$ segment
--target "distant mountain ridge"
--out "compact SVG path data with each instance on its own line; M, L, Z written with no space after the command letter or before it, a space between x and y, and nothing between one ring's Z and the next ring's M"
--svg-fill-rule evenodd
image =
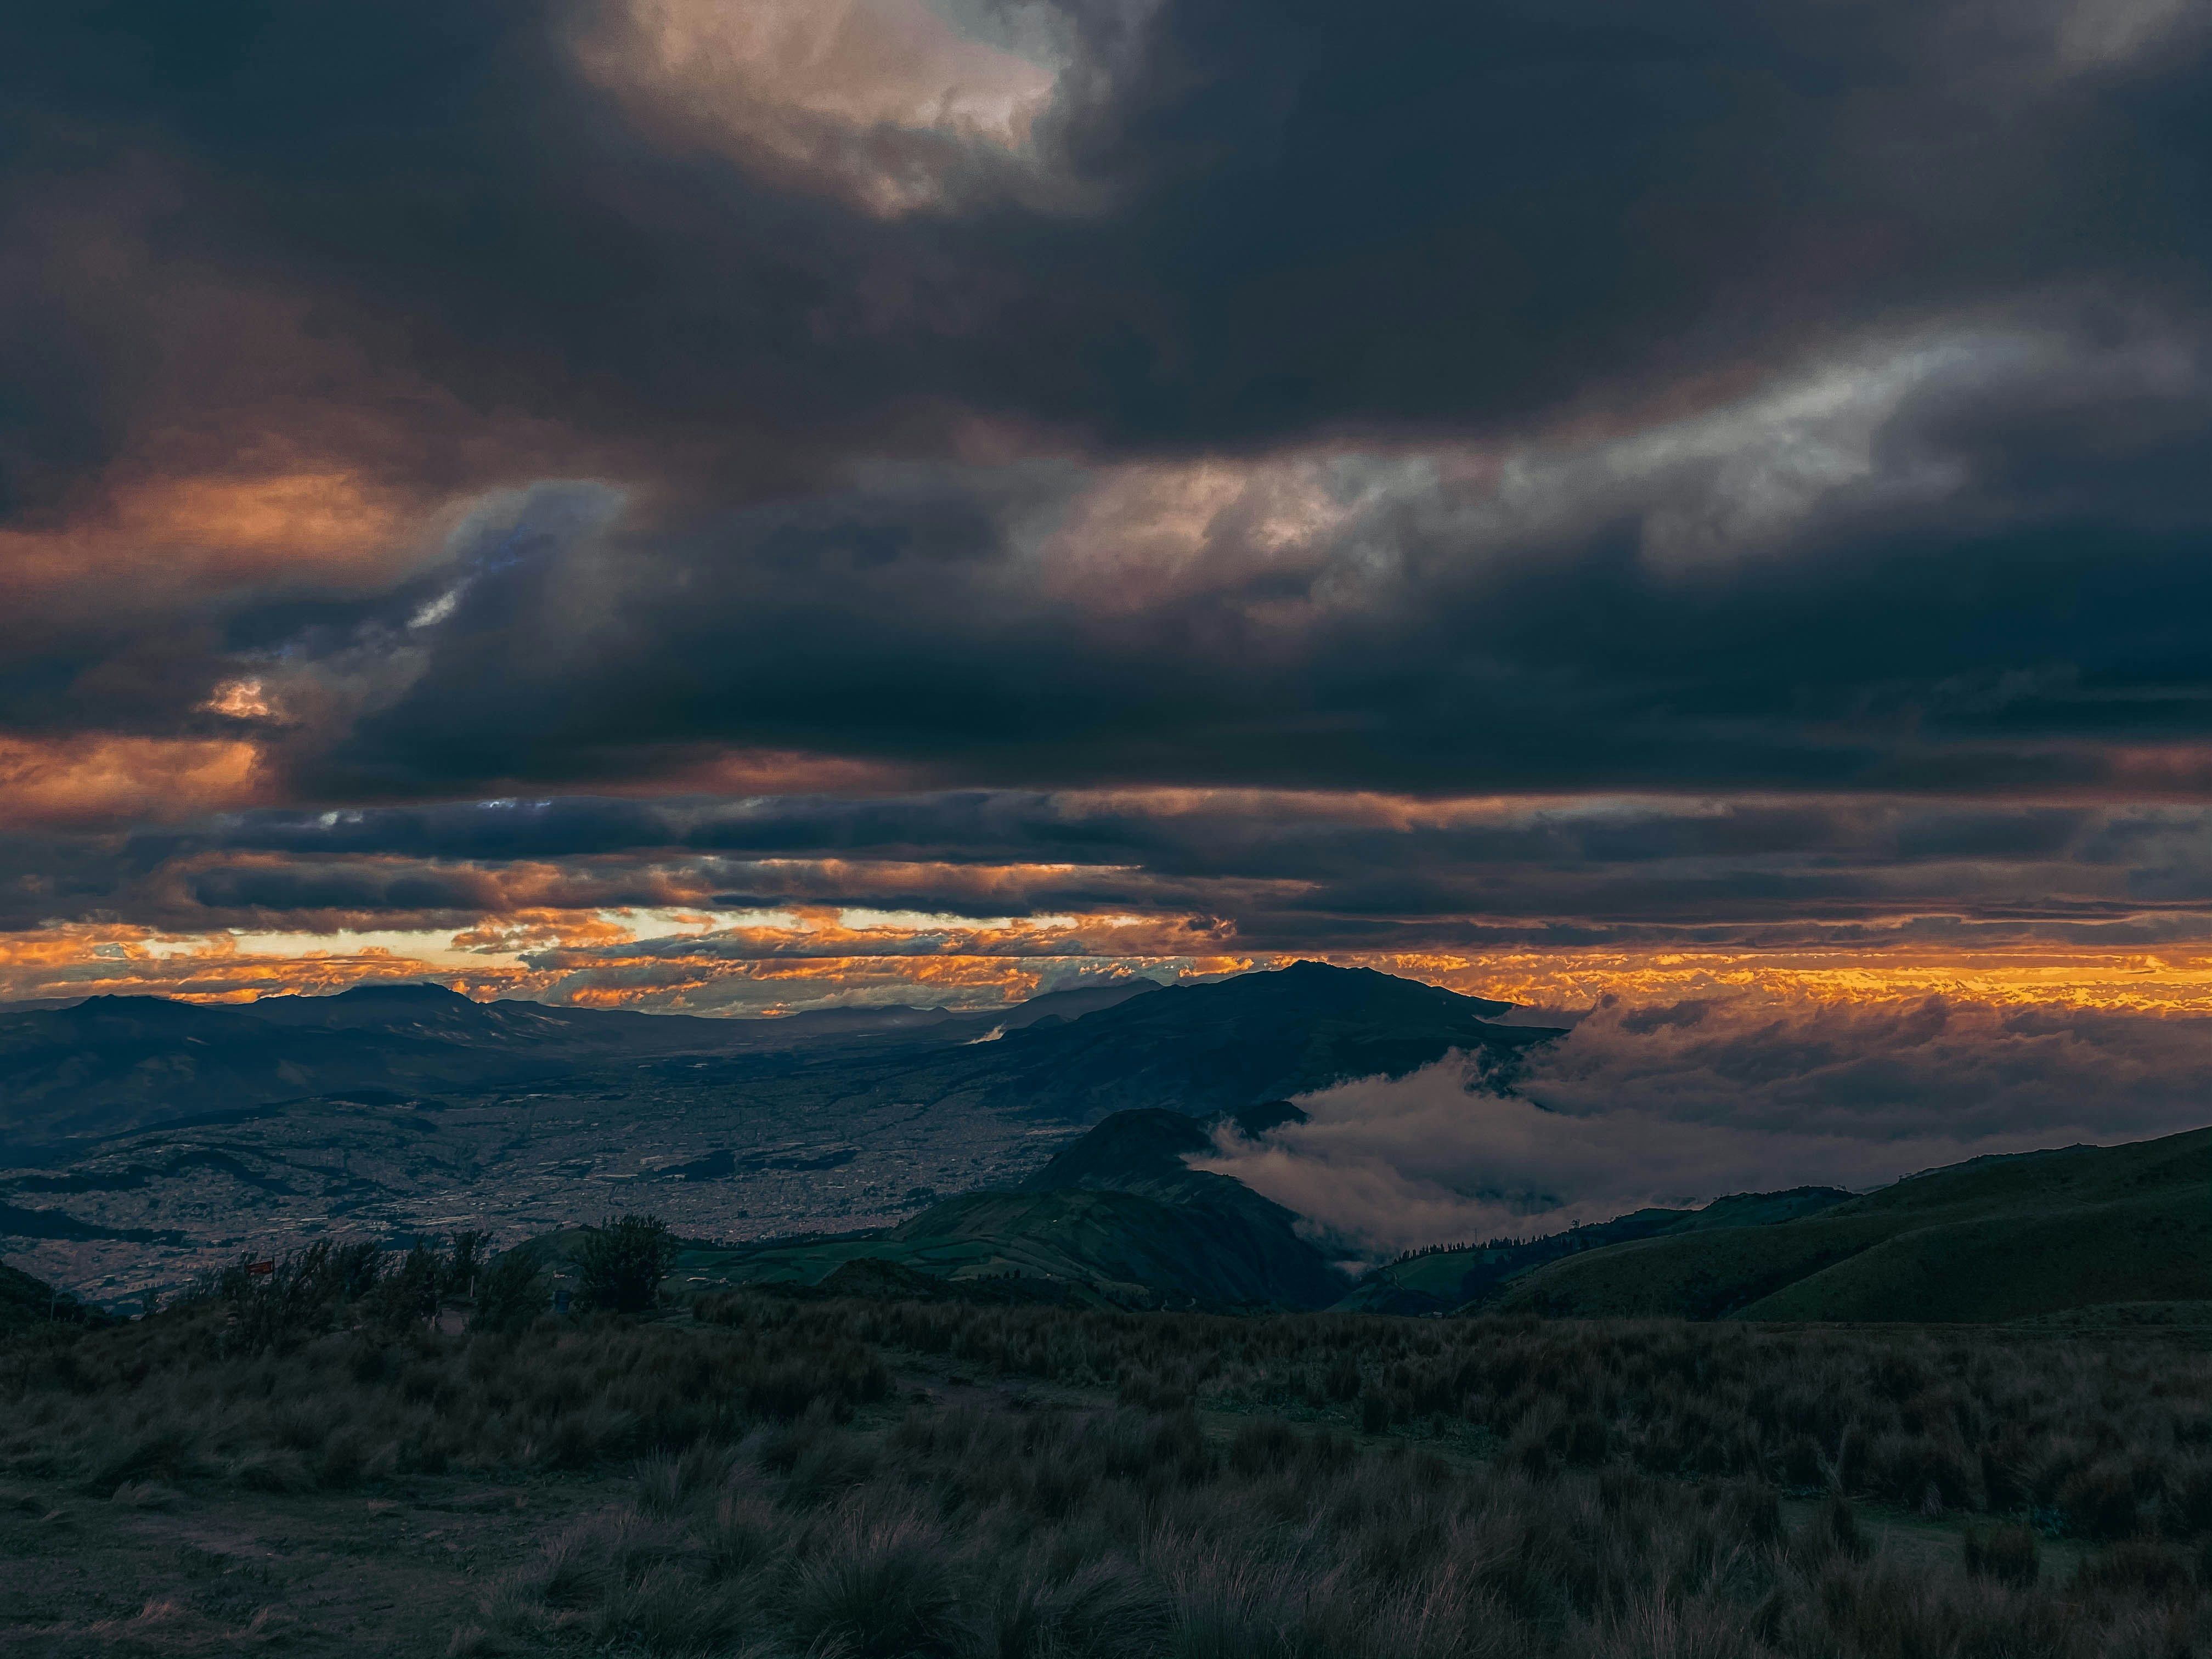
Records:
M247 1005L201 1005L146 996L94 996L61 1008L0 1011L0 1097L7 1103L10 1139L19 1152L280 1101L377 1089L397 1095L526 1084L612 1060L686 1054L771 1054L820 1045L908 1038L964 1042L999 1024L1015 1029L1087 1012L1158 988L1145 981L1049 994L1006 1010L963 1013L899 1006L830 1008L773 1019L737 1019L562 1007L521 1000L478 1001L434 984L365 985L328 996L271 996Z

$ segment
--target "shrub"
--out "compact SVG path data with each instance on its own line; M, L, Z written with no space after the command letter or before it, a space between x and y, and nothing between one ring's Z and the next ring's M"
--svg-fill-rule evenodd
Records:
M659 1284L672 1267L680 1249L659 1218L648 1214L611 1218L586 1235L577 1251L580 1299L586 1308L624 1314L642 1313L656 1305Z
M515 1251L478 1272L479 1324L465 1337L343 1326L256 1354L234 1340L238 1307L217 1298L109 1332L44 1328L0 1346L0 1480L42 1485L0 1504L11 1550L60 1504L164 1504L212 1484L310 1498L358 1482L418 1489L442 1471L473 1486L555 1469L635 1471L635 1486L503 1574L493 1559L454 1651L1022 1655L1022 1659L1262 1654L1282 1659L2124 1659L2212 1651L2212 1529L2185 1530L2201 1510L2212 1358L2176 1346L2095 1346L1923 1333L1292 1316L1242 1319L732 1293L700 1304L699 1327L538 1320L529 1255ZM2102 1492L2129 1526L2165 1534L2119 1540L2055 1584L2027 1528L1996 1517L1989 1468L2004 1471L2003 1510L2061 1519L2054 1504ZM1930 1532L1873 1551L1854 1498L1911 1501L1949 1469L1966 1474L1954 1504L1978 1518L1957 1550L1930 1547ZM949 1408L908 1388L897 1416L859 1408L890 1398L893 1364L985 1382ZM1382 1443L1354 1436L1370 1399L1410 1431ZM501 1275L520 1285L516 1329L494 1331ZM1784 1527L1777 1480L1821 1503ZM1322 1401L1333 1370L1360 1380L1346 1400Z
M2084 1560L2074 1576L2073 1589L2161 1600L2194 1593L2194 1577L2188 1557L2173 1544L2153 1540L2130 1540Z

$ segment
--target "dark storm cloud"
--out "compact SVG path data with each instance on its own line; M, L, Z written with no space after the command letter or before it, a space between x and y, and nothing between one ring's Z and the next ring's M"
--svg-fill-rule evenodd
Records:
M409 637L405 683L299 774L322 793L441 792L508 774L581 781L635 767L650 748L741 744L838 753L991 782L1233 782L1425 791L1771 787L2013 793L2157 791L2117 749L2212 738L2212 655L2193 619L2212 605L2203 477L2212 474L2212 378L2203 339L2183 325L2086 305L1993 324L1959 323L1806 365L1737 403L1620 441L1533 447L1509 477L1466 482L1389 455L1252 463L1238 497L1191 509L1190 550L1153 568L1126 559L1124 520L1177 510L1182 483L1137 470L1045 465L895 471L862 489L734 511L681 535L634 532L617 509L577 514L574 492L539 490L480 533L527 541L532 552L468 581L447 620ZM2136 487L2096 505L2088 469L2048 464L2031 492L1984 457L2008 446L1974 423L2016 422L2019 395L2074 376L2067 416L2082 446L2110 457L2144 402L2186 407L2196 424L2161 413L2134 449ZM2205 757L2182 757L2164 787L2186 793L2212 781Z
M1088 794L975 791L900 798L630 802L582 799L249 814L194 830L101 840L17 837L0 845L0 916L10 927L120 915L178 929L453 927L483 916L643 906L726 912L847 908L972 919L1122 915L1196 927L1247 951L1506 951L1529 948L1765 950L1893 949L1923 954L2039 946L2156 951L2212 939L2202 872L2212 866L2212 818L2198 808L1972 806L1850 798L1760 803L1637 800L1435 804L1361 798L1143 792ZM660 947L696 957L756 954L763 946L744 933Z
M690 440L725 468L750 448L888 437L932 400L1086 429L1108 443L1230 443L1346 422L1460 426L1545 408L1606 383L1771 352L1776 337L2063 280L2125 275L2185 289L2206 246L2200 29L2190 17L2106 58L2068 46L2069 19L2126 4L1780 8L1725 0L1675 6L1421 3L1379 12L1177 0L1147 9L1133 38L1121 5L1067 6L1061 94L1036 128L1035 165L1068 189L882 219L697 147L659 142L578 64L576 34L622 8L407 3L369 11L325 4L30 9L9 26L4 46L18 204L40 203L136 162L160 174L136 226L155 273L193 262L311 295L320 329L362 332L471 406L524 408L586 430ZM105 329L41 327L69 298L44 289L31 270L10 331L28 389L52 388L12 430L17 493L114 444L134 419L131 357L155 322L119 301Z
M47 7L0 23L0 706L9 730L250 738L293 813L1 849L8 924L125 914L184 923L436 915L534 902L892 903L977 916L1104 906L1227 918L1252 948L1875 935L1906 913L1957 937L2189 938L2212 883L2201 823L2107 805L2212 787L2212 297L2203 20L2150 0L1779 8L1741 0L1321 9L1202 0L1065 9L1027 148L936 130L759 134L680 126L716 100L584 51L621 7ZM1650 805L1391 827L1250 802L1188 813L1037 793L1122 785L1473 793L1761 793L1761 804ZM576 798L672 788L732 750L866 763L911 796L732 802ZM174 485L247 464L355 501L336 530L254 495L180 501ZM253 559L174 558L145 525L164 515L258 538ZM1008 879L774 863L1072 866ZM1984 808L1899 805L1912 793L1988 797ZM497 793L492 806L374 805Z

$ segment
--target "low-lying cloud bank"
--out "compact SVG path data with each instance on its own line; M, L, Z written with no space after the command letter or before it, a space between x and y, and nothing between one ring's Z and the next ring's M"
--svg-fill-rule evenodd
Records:
M1255 1139L1231 1139L1205 1167L1237 1176L1370 1257L1437 1242L1547 1232L1652 1204L1696 1204L1728 1193L1821 1183L1863 1189L1966 1158L2083 1142L2114 1143L2180 1131L2212 1121L2212 1021L2061 1009L2009 1010L1934 997L1909 1003L1827 1005L1747 998L1639 1008L1609 1000L1532 1061L1513 1095L1469 1090L1468 1068L1454 1056L1403 1079L1353 1081L1304 1098L1310 1120Z

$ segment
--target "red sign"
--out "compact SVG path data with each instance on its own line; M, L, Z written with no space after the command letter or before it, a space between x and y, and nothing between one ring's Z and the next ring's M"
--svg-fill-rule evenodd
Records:
M276 1265L273 1260L256 1262L250 1262L246 1265L246 1271L251 1275L265 1275L273 1273Z

